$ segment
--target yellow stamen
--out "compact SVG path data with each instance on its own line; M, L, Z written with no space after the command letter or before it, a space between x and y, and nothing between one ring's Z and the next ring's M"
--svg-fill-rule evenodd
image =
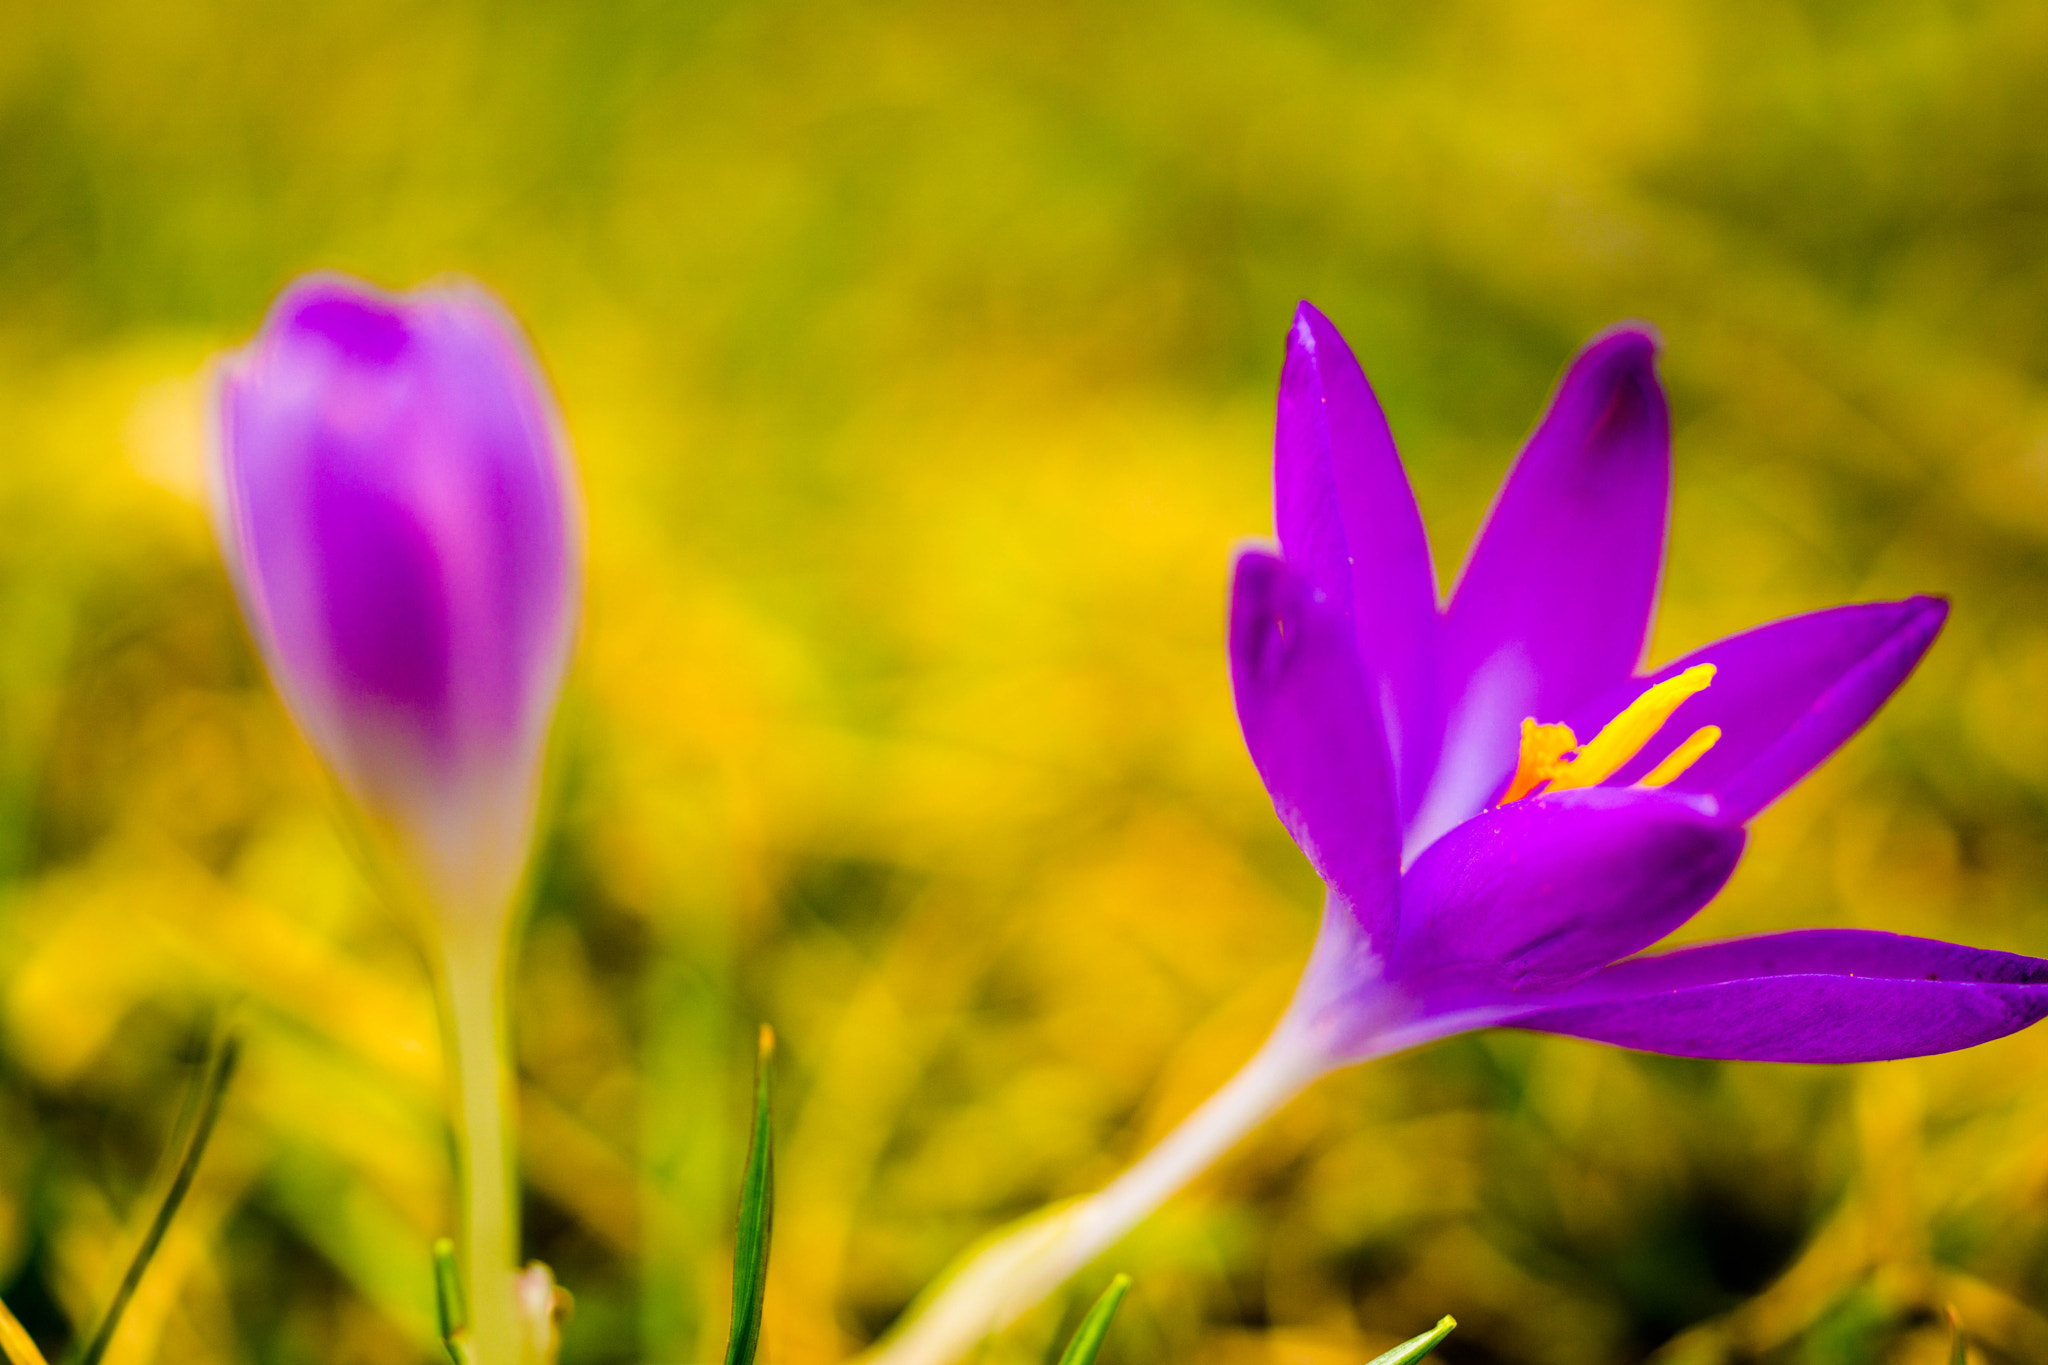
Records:
M1645 747L1682 703L1711 685L1716 666L1702 663L1649 688L1580 748L1568 766L1551 780L1550 791L1594 786L1611 776Z
M1592 787L1606 780L1639 754L1685 702L1711 685L1717 670L1714 665L1702 663L1648 688L1581 747L1569 726L1524 719L1518 767L1501 799L1503 804L1522 798L1540 787L1553 791ZM1706 726L1693 733L1641 780L1644 787L1662 787L1679 777L1719 741L1720 727Z
M1517 769L1502 799L1503 804L1520 798L1562 771L1564 756L1578 746L1578 740L1569 726L1562 724L1541 724L1533 718L1525 718L1522 724L1522 740Z
M1697 730L1639 780L1637 785L1647 788L1661 788L1675 780L1690 768L1717 743L1722 733L1719 726L1709 725Z

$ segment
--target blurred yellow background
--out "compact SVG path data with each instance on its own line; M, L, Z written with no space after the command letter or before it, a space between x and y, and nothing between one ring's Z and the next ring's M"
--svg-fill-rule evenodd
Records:
M0 1292L52 1354L93 1323L149 1210L158 1158L219 1009L233 1009L249 1053L204 1175L112 1358L301 1365L434 1359L427 1246L451 1218L432 1012L419 966L334 833L324 785L253 661L205 524L201 371L298 271L340 267L396 288L451 269L485 279L525 322L559 389L589 496L591 583L517 1003L530 1245L578 1294L565 1365L689 1365L720 1351L754 1022L781 1030L781 1188L765 1360L824 1365L870 1340L955 1253L1002 1220L1103 1179L1235 1067L1275 1015L1312 935L1318 888L1277 825L1235 734L1220 644L1232 541L1268 530L1271 404L1291 305L1312 297L1350 336L1407 452L1447 581L1493 486L1575 345L1617 318L1647 317L1665 334L1680 479L1657 658L1766 618L1853 598L1949 592L1955 618L1926 667L1868 733L1758 826L1752 856L1687 936L1851 923L2048 955L2048 11L2034 0L1368 5L1301 0L997 7L948 4L123 0L0 6L0 1276ZM1466 1038L1328 1080L1059 1299L988 1347L990 1362L1040 1361L1114 1267L1137 1275L1106 1365L1344 1365L1455 1312L1448 1363L1942 1361L1952 1301L1992 1362L2048 1359L2048 1028L1957 1057L1835 1070L1674 1062L1515 1033Z

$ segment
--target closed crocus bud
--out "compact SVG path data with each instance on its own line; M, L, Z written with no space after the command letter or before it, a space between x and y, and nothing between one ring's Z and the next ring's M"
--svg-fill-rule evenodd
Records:
M545 384L514 322L479 286L446 282L394 297L343 277L323 274L297 281L277 301L253 343L224 360L219 373L215 475L220 533L252 632L295 717L341 781L395 845L442 916L496 921L511 901L530 843L541 755L574 630L580 573L579 506L561 428Z

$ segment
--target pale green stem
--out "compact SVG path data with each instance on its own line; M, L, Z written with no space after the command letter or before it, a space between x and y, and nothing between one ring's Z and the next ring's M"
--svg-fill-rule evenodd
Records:
M949 1365L983 1338L1030 1308L1113 1243L1326 1070L1332 1063L1303 1033L1282 1026L1244 1067L1168 1136L1114 1181L1093 1195L1041 1213L1017 1225L975 1254L906 1327L875 1348L865 1365Z
M463 1209L461 1261L468 1289L467 1342L474 1365L520 1365L526 1357L526 1335L514 1293L519 1241L513 1160L506 1120L510 1090L501 1004L504 969L501 936L492 929L451 928L444 940L453 1072L457 1092Z

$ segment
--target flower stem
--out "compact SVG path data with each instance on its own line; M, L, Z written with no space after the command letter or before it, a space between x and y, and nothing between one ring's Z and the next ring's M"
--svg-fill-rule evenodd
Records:
M517 1308L515 1285L519 1237L512 1156L505 1119L510 1090L502 1030L501 993L504 974L498 934L452 932L444 942L453 1068L458 1105L463 1206L462 1265L468 1284L467 1346L474 1365L521 1365L525 1335Z
M1050 1293L1329 1068L1329 1060L1299 1033L1284 1027L1270 1038L1239 1072L1154 1148L1098 1193L1033 1215L986 1245L954 1275L913 1320L870 1354L865 1365L947 1365Z

